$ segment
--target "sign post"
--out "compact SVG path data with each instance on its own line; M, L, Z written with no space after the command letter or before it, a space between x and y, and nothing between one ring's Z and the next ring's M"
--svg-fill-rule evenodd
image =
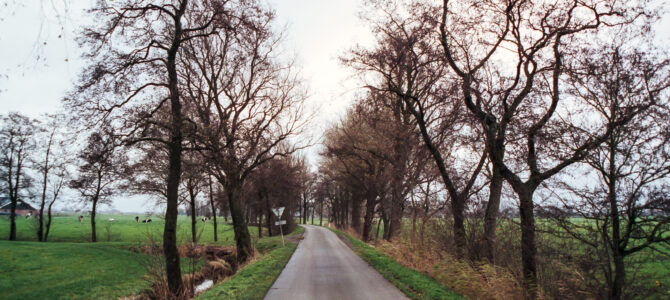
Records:
M286 246L285 245L283 236L283 232L282 225L284 225L286 224L286 220L281 220L281 217L285 207L278 207L280 208L273 209L274 214L277 215L277 216L279 220L276 223L275 221L275 225L278 225L280 228L280 232L282 240L282 247Z

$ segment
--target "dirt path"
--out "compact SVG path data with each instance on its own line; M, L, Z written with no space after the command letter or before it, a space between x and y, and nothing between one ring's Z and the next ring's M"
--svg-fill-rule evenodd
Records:
M330 230L320 227L306 225L304 239L266 296L265 300L286 299L336 299L340 300L349 299L408 299L405 295L359 257Z

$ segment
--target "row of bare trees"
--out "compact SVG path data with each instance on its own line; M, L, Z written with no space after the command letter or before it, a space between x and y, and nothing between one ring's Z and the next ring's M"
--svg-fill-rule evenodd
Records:
M60 201L62 207L90 206L91 226L91 242L97 242L96 225L96 213L99 205L110 203L112 197L122 189L129 177L131 171L126 153L117 149L118 143L108 127L104 127L90 133L82 146L78 148L77 135L65 129L63 115L46 115L34 120L18 113L12 112L2 117L0 134L2 138L2 158L0 162L0 176L2 176L2 193L8 195L10 202L10 231L9 240L16 240L16 208L19 201L36 203L38 208L35 217L35 231L38 241L46 242L50 233L54 204L62 198L66 190L79 194L79 197L68 197Z
M176 229L180 190L184 190L193 216L198 192L211 186L214 180L219 184L232 220L239 262L245 261L254 255L248 225L252 218L260 221L263 215L269 223L272 216L266 213L268 205L287 205L292 213L301 199L283 198L272 199L257 190L273 188L253 177L284 169L296 169L291 155L302 148L292 137L300 133L307 119L302 109L305 93L289 59L282 52L282 34L273 28L274 12L260 2L229 0L180 0L176 1L129 1L99 2L90 12L96 23L84 29L80 40L89 64L75 89L65 100L66 105L86 127L108 124L121 145L138 149L146 154L147 173L140 176L138 189L146 189L166 199L165 223L163 245L168 285L173 295L181 295L184 291L177 248ZM288 182L281 191L296 190L296 182ZM259 198L256 205L247 200Z
M80 153L80 164L76 164L74 159L67 153L75 149L69 145L72 141L69 134L64 130L62 116L54 115L43 116L39 119L33 119L15 112L11 112L1 118L0 125L2 156L0 160L1 191L10 199L10 231L9 240L17 240L16 208L19 201L23 201L37 203L39 213L35 216L36 226L35 231L38 241L47 242L51 227L53 206L62 196L64 189L70 188L76 191L80 191L85 198L84 202L92 201L94 208L99 200L102 202L107 201L105 183L101 183L97 191L97 195L89 194L91 186L95 180L94 171L98 153L103 149L95 149L92 144ZM107 175L105 170L97 170L103 173ZM92 223L94 229L95 223L93 218ZM94 211L91 216L96 216Z
M442 216L447 205L456 257L498 263L496 239L501 203L517 207L520 232L520 279L527 299L537 298L540 286L549 294L551 284L543 281L538 258L538 233L547 231L559 238L584 242L565 256L600 262L595 269L596 293L605 298L619 299L634 292L625 290L633 281L626 278L628 259L639 252L670 241L669 173L668 112L669 63L667 53L654 46L653 25L659 14L650 3L607 1L444 1L438 5L414 1L370 1L364 15L377 39L372 47L354 47L341 60L358 74L363 87L360 98L344 119L326 134L321 176L328 178L330 211L334 224L350 226L370 241L370 221L378 213L384 225L384 238L396 237L401 217L411 215L415 232L417 215ZM469 245L468 226L482 226L482 234ZM430 188L439 177L438 191L430 192ZM579 255L586 252L595 254L595 258ZM483 215L473 213L483 206Z

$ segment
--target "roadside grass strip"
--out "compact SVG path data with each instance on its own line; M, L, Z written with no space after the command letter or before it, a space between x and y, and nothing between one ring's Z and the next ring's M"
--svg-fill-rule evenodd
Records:
M397 287L411 299L463 299L462 297L445 287L433 278L425 274L407 267L386 256L380 252L348 234L335 229L329 228L333 233L340 234L348 238L355 248L354 250L363 260L367 262L384 277Z
M272 237L270 238L262 238L257 242L256 249L260 252L269 251L253 262L240 269L236 274L227 279L195 298L200 300L207 299L229 299L252 300L263 299L290 259L297 247L299 243L291 242L286 242L286 247L281 247L281 237ZM299 227L290 235L300 234L304 232L303 228Z
M196 299L262 299L265 295L288 262L291 256L297 247L297 243L287 243L286 246L275 249L264 255L258 260L246 266L240 270L230 278L217 285L203 294L199 295Z

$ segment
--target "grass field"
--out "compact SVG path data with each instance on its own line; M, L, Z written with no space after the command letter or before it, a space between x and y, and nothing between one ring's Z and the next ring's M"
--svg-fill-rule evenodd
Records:
M90 243L90 218L81 223L77 222L77 216L55 217L49 242L45 243L36 242L33 219L17 218L17 236L19 241L5 241L9 233L9 221L7 217L0 217L0 295L0 299L116 299L120 297L136 295L150 287L152 278L146 266L153 258L148 255L128 251L128 247L161 242L164 223L159 217L152 217L152 223L135 223L135 216L119 215L103 215L98 218L98 243ZM219 242L213 243L213 226L211 220L206 223L198 221L199 242L205 244L234 245L232 226L219 223ZM257 227L250 227L254 245L261 252L272 251L282 242L277 237L257 239ZM180 215L178 223L178 237L181 242L190 242L190 219ZM187 259L183 259L182 266L184 273L191 271ZM110 222L110 218L116 219ZM219 221L223 223L223 217Z
M140 254L134 253L106 243L93 244L17 242L0 241L0 287L1 299L92 299L96 298L112 299L139 293L151 284L144 278L147 271L139 262L147 256Z
M99 215L96 219L97 238L99 242L122 242L137 243L146 242L149 237L161 242L164 224L163 220L157 216L145 217L153 219L151 223L135 222L135 216L129 215ZM85 217L82 223L78 222L77 216L55 216L49 236L49 242L91 242L91 231L90 218ZM24 241L37 241L35 218L27 219L20 217L16 219L17 225L17 240ZM197 230L200 243L213 243L213 223L209 219L205 224L198 219ZM218 218L218 235L220 244L230 244L234 243L232 227L224 224L224 218ZM178 223L178 237L182 242L190 241L191 235L190 218L185 216L179 216ZM0 239L7 239L9 235L10 222L8 216L0 216ZM250 229L252 236L258 232ZM144 216L140 216L140 220L144 219ZM111 217L115 221L108 221Z

